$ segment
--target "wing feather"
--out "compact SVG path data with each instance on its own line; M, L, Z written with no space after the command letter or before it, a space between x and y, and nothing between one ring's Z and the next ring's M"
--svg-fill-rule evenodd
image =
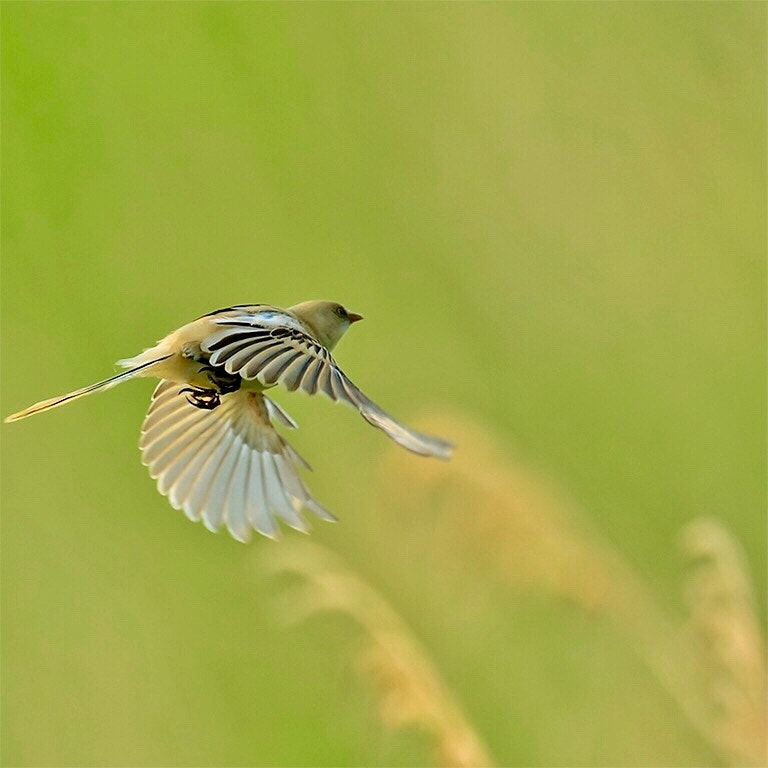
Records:
M311 395L321 392L332 400L342 402L357 409L368 423L380 429L401 446L418 454L449 460L454 446L451 442L413 430L397 420L368 398L341 370L328 350L317 342L292 315L270 310L264 312L217 318L215 322L219 329L202 342L202 349L210 355L210 365L223 365L229 374L239 374L244 380L256 380L266 388L280 383L290 391L299 390Z
M222 502L221 498L213 498L209 506L208 501L211 496L213 486L219 476L227 472L226 461L233 440L231 435L225 430L201 471L197 482L188 502L194 513L208 529L215 532L218 528L213 524Z
M303 381L302 382L302 390L308 394L313 395L317 393L320 373L324 365L324 361L319 357L317 357L308 369Z
M215 424L206 424L203 429L194 430L186 433L161 455L155 458L150 457L154 471L158 479L158 487L161 493L168 495L182 474L186 466L185 462L195 458L197 454L207 457L214 446L218 444L218 440L210 438L221 438L215 434ZM204 450L199 450L198 446L204 441Z
M247 515L251 526L261 534L271 538L276 538L279 531L276 520L270 513L264 487L264 477L262 465L263 454L252 451L250 459L252 484L249 489L249 499Z
M272 510L291 527L302 532L308 532L309 528L306 522L294 507L287 493L279 473L274 454L263 454L262 458L265 466L265 475L267 479L267 493Z
M161 480L167 477L168 481L163 487L163 492L167 490L171 504L177 509L183 509L194 521L200 518L200 510L189 503L189 499L197 486L210 458L226 434L227 425L218 423L213 420L206 420L199 430L190 431L184 444L172 456L166 454L149 465L152 476L158 480L159 488Z
M217 470L211 477L210 485L206 499L206 506L202 516L204 525L214 532L218 531L225 521L227 509L231 494L231 487L237 466L237 462L243 442L241 435L235 434L227 442L226 448L222 452L222 458Z
M174 463L182 456L191 451L199 451L200 446L211 444L210 438L213 432L218 425L211 420L203 420L193 414L193 419L184 414L182 423L178 426L168 423L169 436L156 430L146 434L144 444L140 447L145 448L143 459L146 463L151 464L156 476L165 471L170 463Z
M169 501L174 508L183 510L192 521L198 521L200 517L200 509L190 504L189 499L200 477L201 471L225 433L226 425L221 425L219 429L210 430L210 434L206 435L204 444L198 446L198 442L191 440L188 444L187 450L177 456L175 464L166 473L177 475L176 479L170 481L168 487Z
M265 398L269 418L278 421L281 425L291 429L297 429L298 425L292 417L274 401L268 398Z
M252 328L240 329L233 331L226 329L217 332L208 337L207 343L207 347L210 352L215 352L220 351L225 348L228 349L243 342L253 344L255 339L269 337L268 331L259 331Z
M228 371L231 373L239 372L243 378L251 380L256 380L264 368L273 360L289 352L281 342L276 342L268 345L265 345L257 351L253 355L245 364L241 369Z
M313 361L312 357L300 351L300 356L295 362L290 365L282 375L282 382L289 391L294 391L299 388L308 368Z
M262 370L261 375L262 380L267 386L271 386L277 383L277 382L291 364L300 359L304 356L302 352L297 350L288 349L283 356L274 360L270 363Z
M246 514L246 496L249 482L250 464L250 456L251 452L246 442L242 441L235 459L234 467L229 485L229 491L224 511L224 517L228 530L233 537L242 542L246 542L250 539L251 531Z
M219 355L216 359L212 356L211 360L213 365L225 364L225 369L228 367L234 370L240 370L254 355L254 343L250 340L226 348L226 354Z
M334 393L331 382L331 378L332 366L325 364L321 366L318 375L318 390L322 392L333 401L337 401Z
M272 418L295 428L295 423L281 408L257 392L243 390L223 396L220 406L212 410L199 409L190 404L175 382L161 381L155 391L142 431L140 443L143 461L158 484L158 490L169 498L172 506L183 511L192 520L202 521L213 532L225 525L233 537L242 541L249 540L251 529L275 538L279 533L277 517L298 530L307 531L310 527L300 512L306 508L326 520L334 519L308 492L298 473L299 466L307 465L274 428Z

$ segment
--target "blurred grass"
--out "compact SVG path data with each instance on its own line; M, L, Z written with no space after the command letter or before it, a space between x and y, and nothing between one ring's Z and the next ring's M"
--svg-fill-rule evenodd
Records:
M116 358L129 355L193 316L231 303L334 298L367 316L337 351L342 366L367 393L408 421L446 408L494 428L506 451L565 491L589 519L575 523L611 543L666 614L683 620L678 532L695 518L716 518L741 544L765 632L766 557L765 482L765 5L746 3L334 4L6 2L2 4L2 414L105 376ZM378 734L375 706L346 666L351 628L332 619L285 633L267 607L274 585L252 573L266 540L245 547L190 524L157 495L134 448L151 387L140 383L2 430L2 763L6 765L421 765L430 755L417 740ZM469 504L463 524L469 541L451 540L439 489L409 515L412 488L399 481L381 492L380 466L398 451L351 413L322 402L278 396L303 427L292 440L315 468L310 487L342 520L314 534L380 591L413 629L500 765L705 765L722 759L633 653L631 640L555 599L509 591L502 574L464 557L478 520Z

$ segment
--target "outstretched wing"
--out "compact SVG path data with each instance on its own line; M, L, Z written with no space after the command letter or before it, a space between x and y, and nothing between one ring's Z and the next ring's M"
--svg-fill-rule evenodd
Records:
M192 521L202 520L209 529L215 531L224 525L237 540L248 541L252 529L275 539L279 532L277 517L300 531L309 531L309 525L300 513L308 508L322 519L333 521L335 517L313 498L299 476L298 465L309 467L273 427L272 418L287 426L296 426L276 404L257 392L238 391L223 397L219 406L210 411L192 406L179 391L179 384L163 380L157 387L143 425L140 444L143 462L157 481L158 490L167 497L174 508L183 510Z
M369 399L341 370L328 350L308 334L296 319L280 312L267 312L218 318L214 322L221 327L202 342L201 347L210 357L211 365L224 367L229 374L238 374L245 380L256 380L266 387L281 384L291 391L300 390L311 395L321 392L334 401L343 402L356 408L367 422L383 431L398 444L418 454L445 459L450 458L454 446L451 442L416 431L402 424Z

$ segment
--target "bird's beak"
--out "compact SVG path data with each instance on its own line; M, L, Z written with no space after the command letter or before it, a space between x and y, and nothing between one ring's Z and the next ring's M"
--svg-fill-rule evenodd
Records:
M358 314L349 312L347 316L349 320L350 323L354 323L363 319L363 316L362 316Z

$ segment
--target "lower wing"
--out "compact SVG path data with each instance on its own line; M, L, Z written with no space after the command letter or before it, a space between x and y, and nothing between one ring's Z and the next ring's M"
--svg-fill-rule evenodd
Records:
M308 531L310 526L301 513L306 508L322 519L332 521L336 518L312 497L299 476L298 466L308 466L274 428L272 418L286 425L291 425L289 417L267 398L258 392L241 390L224 396L218 408L206 410L191 406L177 384L163 380L157 387L143 425L140 444L143 462L157 481L158 490L167 497L174 508L182 510L193 521L202 520L205 526L216 532L223 524L236 539L247 542L253 529L274 539L279 535L278 519L301 531Z

